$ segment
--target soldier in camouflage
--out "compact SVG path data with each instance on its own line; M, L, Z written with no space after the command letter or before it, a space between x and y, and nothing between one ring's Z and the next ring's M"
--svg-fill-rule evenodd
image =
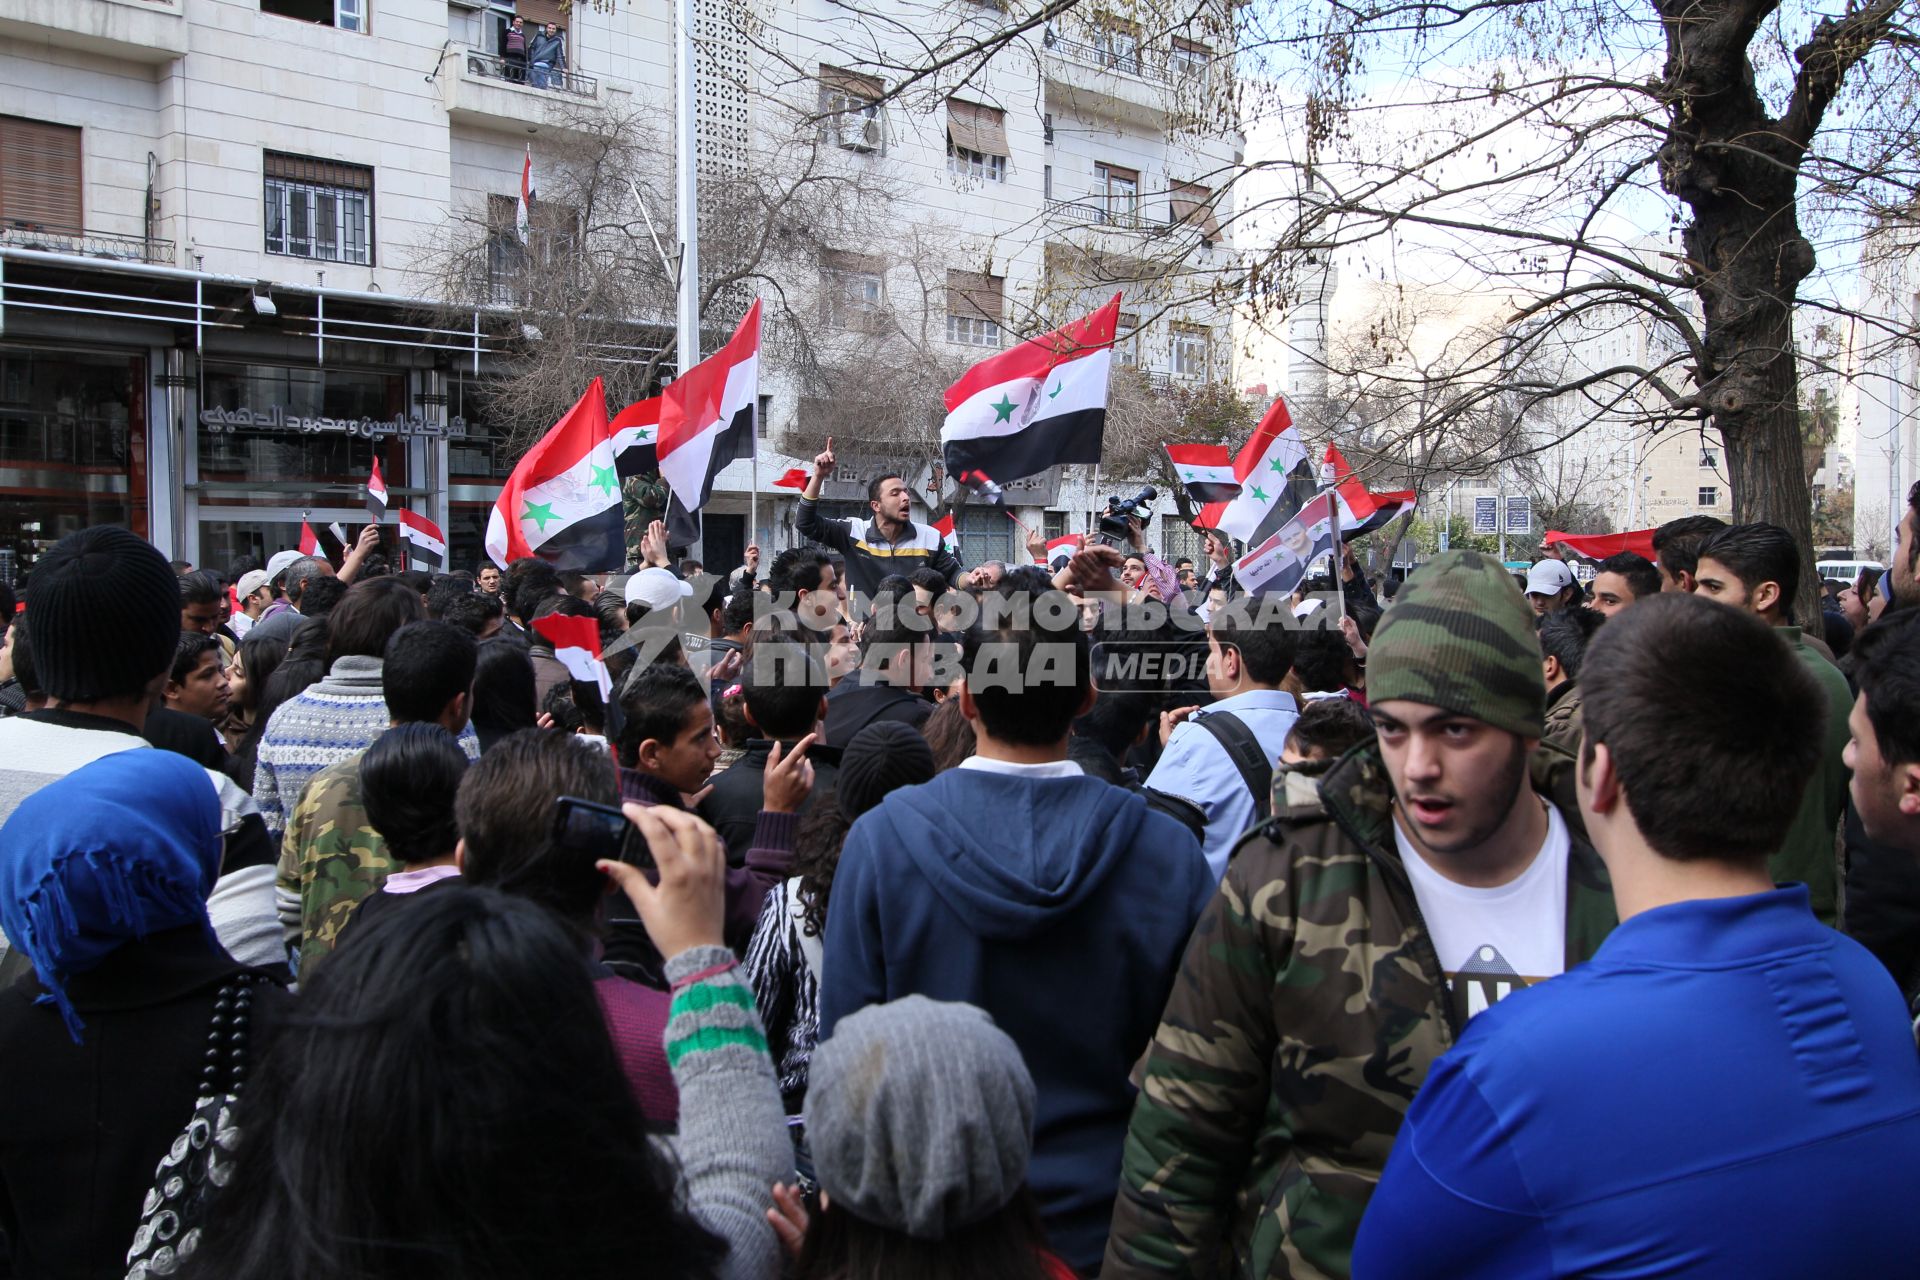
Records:
M1604 868L1586 842L1573 789L1573 757L1539 742L1543 731L1542 661L1531 612L1499 563L1472 552L1451 552L1414 575L1381 623L1369 652L1369 691L1379 735L1330 764L1279 770L1274 783L1273 816L1240 840L1219 890L1197 924L1158 1032L1141 1067L1103 1280L1151 1276L1346 1277L1356 1230L1409 1103L1471 1013L1504 993L1589 958L1617 920ZM1482 970L1456 955L1464 921L1456 897L1510 886L1532 893L1528 918L1508 921L1533 944L1549 928L1552 961L1507 968L1491 946L1467 948L1497 962ZM1539 884L1563 896L1540 910Z
M624 534L630 572L644 566L646 562L641 553L641 545L650 525L665 518L670 496L669 488L655 471L640 476L630 477L622 482L622 495Z

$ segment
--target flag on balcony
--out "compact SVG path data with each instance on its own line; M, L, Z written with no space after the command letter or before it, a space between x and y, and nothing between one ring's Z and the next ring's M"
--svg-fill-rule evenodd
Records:
M1228 446L1203 444L1164 445L1180 484L1195 501L1202 504L1227 502L1240 495L1242 487L1234 472Z
M729 462L753 454L758 400L758 362L761 304L756 298L728 343L712 356L696 364L671 383L662 396L657 449L659 470L686 514L698 512L709 499L716 474Z
M400 537L422 556L433 560L444 568L447 557L447 548L444 531L430 520L406 508L401 508L397 514Z
M531 146L529 141L526 149L520 190L516 205L516 233L520 244L524 246L528 243L530 226L530 211L535 198L535 194L531 184Z
M659 470L656 452L660 417L661 397L650 397L628 406L612 419L611 425L617 470L622 479L649 474Z
M367 492L367 508L373 522L377 524L384 518L388 508L388 490L381 473L377 454L373 460L371 474L366 486Z
M1109 303L1087 317L998 354L974 366L946 392L947 417L940 433L947 474L981 492L993 493L997 486L1066 463L1099 463L1105 421L1111 351L1117 327L1121 295L1116 293Z
M1368 489L1354 474L1346 459L1335 446L1329 445L1324 458L1341 511L1342 537L1349 539L1359 537L1383 527L1415 505L1417 493L1413 490L1375 492Z
M553 644L555 658L575 681L596 686L603 702L608 700L611 690L610 676L603 658L598 619L551 614L531 621L532 628Z
M319 539L308 521L303 517L301 524L298 548L302 555L310 557L317 556L321 553Z
M1194 521L1196 527L1217 529L1252 546L1263 543L1297 513L1319 489L1315 471L1283 400L1277 397L1233 463L1233 477L1242 486L1238 497L1205 505Z
M532 556L550 561L558 569L583 572L618 571L625 563L624 529L618 479L602 381L595 377L581 398L517 463L489 518L485 547L490 558L503 569L512 561Z

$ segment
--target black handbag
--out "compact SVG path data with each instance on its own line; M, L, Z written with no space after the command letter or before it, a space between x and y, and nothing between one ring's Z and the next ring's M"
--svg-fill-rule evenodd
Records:
M239 1133L234 1116L247 1072L253 985L264 978L244 972L223 985L217 992L203 1068L191 1117L161 1158L143 1204L141 1220L127 1255L127 1280L173 1275L199 1245L212 1193L228 1181Z

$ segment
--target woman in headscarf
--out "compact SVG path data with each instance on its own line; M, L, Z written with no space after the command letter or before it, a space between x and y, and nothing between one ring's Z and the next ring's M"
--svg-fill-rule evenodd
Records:
M221 809L205 769L170 751L135 749L101 758L27 797L0 830L0 930L31 962L34 972L0 993L0 1223L12 1244L13 1276L121 1277L160 1159L193 1115L212 1034L219 1033L241 1062L285 1006L287 995L261 975L214 1021L220 989L251 971L226 953L216 939L206 905L222 860Z

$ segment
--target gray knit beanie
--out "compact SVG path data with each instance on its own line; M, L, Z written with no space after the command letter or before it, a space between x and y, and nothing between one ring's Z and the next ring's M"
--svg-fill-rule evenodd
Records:
M968 1004L935 1002L917 995L864 1009L839 1021L831 1038L817 1046L812 1056L805 1120L817 1178L832 1202L862 1221L922 1240L938 1240L1003 1208L1024 1185L1032 1141L1035 1089L1017 1045L981 1010Z
M56 700L76 702L138 694L171 665L181 632L179 580L165 556L144 539L118 526L94 526L62 537L33 567L25 593L35 669L45 693Z

